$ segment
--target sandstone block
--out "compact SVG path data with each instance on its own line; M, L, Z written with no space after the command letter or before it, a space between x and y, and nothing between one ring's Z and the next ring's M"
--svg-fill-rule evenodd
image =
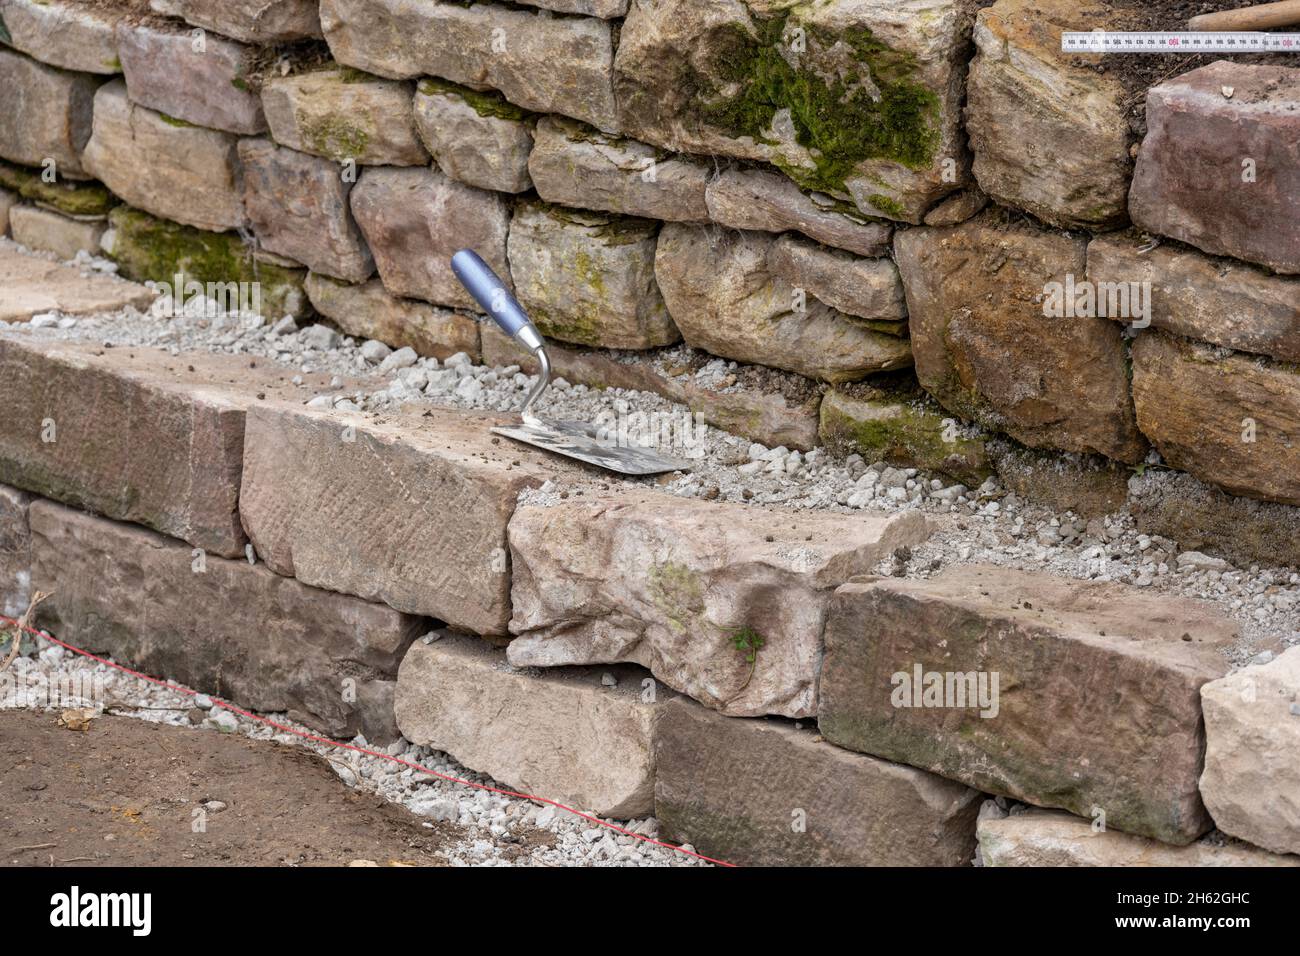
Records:
M528 170L529 157L533 144L532 115L510 103L498 93L477 91L441 80L425 79L419 84L414 103L414 118L420 138L442 171L452 178L479 188L514 193L527 191L532 185Z
M759 866L967 866L973 853L975 820L981 795L965 786L910 767L843 750L822 740L812 728L798 729L787 721L728 719L681 698L666 704L656 732L656 813L666 839L690 843L703 853L733 864ZM798 832L791 823L802 818L806 829Z
M267 45L284 43L321 36L319 13L317 0L150 0L153 12L179 17L192 24L247 43Z
M769 251L768 266L772 274L845 314L880 323L904 323L907 319L905 295L897 267L889 258L864 259L842 251L829 249L791 234L779 236Z
M916 512L887 517L785 512L646 493L571 497L555 506L524 505L515 512L509 527L513 569L510 662L520 667L627 662L639 663L670 686L727 715L744 716L772 713L801 718L815 713L815 690L821 655L821 635L831 590L849 577L867 572L899 547L919 544L928 534L927 522ZM754 661L736 640L748 630L763 640Z
M1199 688L1227 671L1221 649L1236 638L1236 625L1208 607L1112 583L1080 581L986 565L963 565L926 580L879 579L845 585L836 592L826 627L826 654L819 691L819 728L835 744L936 772L981 790L1084 815L1104 814L1106 826L1180 845L1190 843L1212 826L1197 790L1205 742Z
M0 17L10 45L35 59L54 67L83 73L110 74L121 72L115 33L124 11L110 7L88 6L75 0L0 0Z
M445 633L436 643L413 645L403 661L398 679L396 705L398 725L406 739L447 753L467 767L486 774L506 786L605 817L629 819L651 815L654 807L653 734L663 704L642 702L641 670L630 667L616 669L617 686L603 686L601 671L588 668L544 672L535 676L505 666L504 653L476 637Z
M30 249L51 252L63 260L73 259L80 250L96 255L100 254L100 240L107 227L104 220L77 220L53 211L33 206L19 205L9 211L12 239Z
M154 300L154 293L144 286L112 277L99 275L83 277L80 269L21 254L12 249L0 250L0 287L5 291L0 298L0 321L23 322L40 313L58 311L68 315L79 315L113 311L130 306L143 310L148 308Z
M307 278L306 291L315 310L330 319L346 334L362 339L375 339L395 348L411 347L420 355L445 359L461 351L476 359L480 356L479 323L469 316L416 301L391 296L377 279L354 286L312 272Z
M57 69L0 46L0 157L23 165L48 168L51 161L58 178L78 180L90 178L81 158L91 134L95 95L102 78Z

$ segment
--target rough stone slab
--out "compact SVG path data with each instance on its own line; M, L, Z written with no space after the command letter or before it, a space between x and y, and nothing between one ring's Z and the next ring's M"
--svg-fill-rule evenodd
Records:
M788 721L728 719L681 698L665 704L656 732L656 814L666 840L692 843L701 853L741 866L963 866L971 860L980 795L975 790L917 769L842 750L822 740L813 728L797 729ZM801 817L806 828L798 832L793 825Z
M272 138L283 146L340 162L352 161L359 165L426 166L430 158L417 133L412 105L413 84L357 75L355 71L326 69L267 81L262 89L262 102Z
M1214 841L1208 837L1187 846L1173 847L1148 838L1130 835L1113 830L1093 831L1091 820L1056 811L1031 809L1025 812L1003 817L984 816L978 823L977 832L983 865L991 867L1189 867L1300 866L1300 858L1274 855L1245 844L1228 841Z
M1022 498L1045 506L1057 512L1071 511L1084 518L1099 517L1123 511L1126 506L1131 468L1101 456L1030 449L1002 436L994 436L985 444L1001 486Z
M114 74L122 71L118 60L115 31L124 11L108 7L92 7L66 0L0 0L0 18L11 46L46 64L66 70L97 74Z
M775 236L757 232L728 233L709 228L669 223L662 227L656 257L656 277L669 312L688 344L717 356L775 367L832 382L851 381L911 364L911 347L906 339L878 331L810 297L799 295L793 285L769 273L768 258Z
M374 260L354 219L349 204L353 183L347 180L335 162L277 146L268 139L242 139L237 149L243 169L243 193L246 214L263 249L302 263L312 270L351 282L362 282L374 274Z
M1128 189L1133 164L1129 154L1130 133L1126 105L1127 91L1117 71L1098 73L1094 57L1078 57L1061 52L1061 35L1064 30L1123 29L1111 4L1102 0L1001 0L979 11L974 34L979 53L972 62L968 84L967 125L974 155L973 172L982 190L999 203L1029 211L1044 221L1061 227L1108 228L1127 222Z
M418 134L440 169L452 178L479 188L515 193L532 189L528 166L533 143L533 115L509 103L495 92L479 92L441 80L427 79L419 83L414 102L414 116Z
M925 215L924 220L925 225L940 227L959 224L973 217L987 207L990 198L977 186L972 186L946 198Z
M120 347L109 349L34 339L14 332L0 334L0 382L7 414L0 418L0 481L119 520L135 522L222 556L242 556L246 538L239 521L238 506L245 410L261 395L308 399L325 384L326 375L307 376L313 387L304 392L290 386L287 373L252 367L247 359L193 352L175 356L159 350Z
M1234 256L1284 273L1300 274L1300 219L1295 214L1296 195L1300 195L1300 69L1219 61L1152 88L1147 95L1147 135L1141 147L1129 200L1130 214L1140 228L1185 241L1212 254ZM1222 95L1225 85L1234 88L1231 99Z
M663 374L646 361L629 362L601 351L567 348L553 343L547 348L555 375L594 388L618 388L650 392L686 406L702 422L772 447L782 446L807 452L818 444L818 396L815 392L801 400L778 391L751 389L720 391L697 385L692 376ZM481 329L484 363L496 366L518 365L528 374L537 374L536 359L492 324L484 322Z
M835 454L845 456L857 453L867 462L883 461L901 467L913 467L946 475L971 487L978 487L993 471L983 437L974 437L931 402L927 403L921 390L898 390L878 389L864 383L856 386L834 388L827 392L820 405L819 435L822 443Z
M1107 826L1183 846L1212 826L1197 790L1205 739L1198 689L1227 671L1220 649L1237 637L1235 624L1207 606L1112 583L1082 581L979 564L958 566L927 580L878 579L845 585L836 592L825 630L826 655L819 690L819 728L835 744L936 772L987 792L1092 817L1094 807L1104 812ZM913 682L916 671L957 676L947 696L914 703L929 681ZM962 693L979 674L985 682L983 701Z
M1176 334L1238 350L1267 355L1284 361L1300 362L1300 278L1280 277L1231 259L1212 258L1191 250L1164 245L1143 252L1146 243L1131 235L1120 234L1095 238L1088 246L1088 277L1095 283L1150 283L1150 325Z
M94 131L84 151L85 168L126 202L155 215L201 229L219 232L245 226L237 151L238 137L229 133L196 127L130 102L124 82L115 80L101 87L95 97Z
M58 178L78 180L91 178L82 161L82 154L91 135L95 93L102 81L100 77L56 69L0 46L0 157L27 166L44 167L52 160Z
M1266 665L1251 666L1201 687L1201 697L1205 718L1207 743L1204 772L1200 781L1201 794L1216 825L1225 832L1277 853L1300 854L1300 712L1300 647L1293 647Z
M106 214L119 202L103 185L92 181L80 181L58 180L47 182L42 179L42 170L23 167L0 161L0 186L39 205L56 210L75 217L98 217Z
M705 195L713 168L689 157L676 156L634 140L607 135L585 124L555 116L544 116L538 121L528 162L529 173L540 197L549 202L667 221L702 222L710 220Z
M33 587L52 596L39 610L38 625L68 641L149 673L162 675L258 712L283 712L329 735L349 738L359 733L381 746L395 739L392 714L382 708L404 652L425 625L419 618L350 597L310 588L245 560L200 555L183 542L42 500L31 505Z
M663 704L642 702L644 672L632 667L596 670L588 668L530 674L506 667L505 652L476 637L443 632L435 644L414 643L403 661L398 677L396 704L398 725L407 740L450 754L464 766L487 775L506 786L605 817L629 819L651 815L654 808L653 735ZM614 675L618 686L603 686L602 673Z
M992 431L1004 432L1030 447L1099 454L1136 464L1147 450L1134 418L1121 331L1117 322L1101 317L1063 318L1045 316L1049 284L1085 277L1085 240L986 214L957 227L909 229L895 236L895 254L905 287L917 377L924 388L949 410Z
M772 274L799 288L840 312L873 321L889 323L906 321L907 313L903 285L896 265L888 258L863 259L842 251L829 249L795 235L787 234L779 237L770 250L767 263Z
M267 45L321 37L317 0L150 0L153 12L179 17L192 24L247 43Z
M0 484L0 616L17 619L26 611L30 597L30 576L31 554L29 520L28 515L32 496L18 489Z
M1231 495L1182 472L1149 473L1130 481L1129 508L1141 533L1164 536L1178 543L1180 551L1192 550L1225 556L1242 568L1257 564L1265 566L1300 566L1300 508Z
M659 222L535 203L517 205L511 221L507 249L517 298L544 336L573 344L622 349L645 349L672 344L681 337L669 314L655 279L655 260Z
M216 233L157 218L127 206L118 206L109 215L110 228L101 241L104 252L118 263L122 275L138 281L161 283L175 290L177 274L187 283L194 281L215 285L213 298L224 298L226 290L247 292L250 307L260 300L257 310L268 317L302 316L309 311L303 287L308 272L286 265L286 260L256 251L251 242L246 243L238 233Z
M633 0L621 31L614 77L626 133L676 151L724 155L773 163L802 186L849 199L865 214L918 223L931 204L967 184L969 160L961 118L972 23L970 5L954 0L840 0L796 5L760 0Z
M664 683L732 717L775 713L798 718L815 713L822 630L832 589L852 576L867 573L897 547L919 545L929 534L925 519L915 511L889 517L789 512L638 492L572 497L552 506L523 505L508 526L513 565L510 663L525 666L634 662L646 667ZM748 626L765 640L752 669L733 636Z
M1300 373L1291 366L1241 354L1229 353L1153 331L1141 334L1133 347L1133 393L1139 425L1169 464L1235 494L1300 506Z
M476 308L475 302L456 278L449 264L453 254L463 248L473 248L509 287L510 281L506 245L511 213L503 196L456 182L435 169L390 169L366 168L352 192L351 208L374 256L384 287L394 296L424 300L455 308Z
M23 254L9 248L0 250L0 321L25 322L34 315L54 311L70 315L82 315L113 311L130 306L144 311L153 303L156 294L144 286L105 275L82 276L81 270Z
M817 241L867 257L878 257L887 253L893 229L887 224L865 220L850 207L820 194L806 194L787 178L777 173L732 168L724 171L709 183L706 192L706 202L710 218L719 224L737 229L776 232L796 230Z
M245 437L243 482L239 505L243 523L259 555L274 570L311 585L383 602L398 610L435 617L456 628L484 635L505 635L510 617L510 572L505 531L519 492L575 470L556 459L494 437L488 429L503 420L439 408L376 419L357 414L278 407L252 408Z
M118 26L118 50L130 101L177 119L205 127L253 136L267 129L259 95L250 88L249 76L256 71L256 49L215 35L206 37L198 50L191 31L178 26L149 23L124 23Z
M9 214L12 239L30 249L51 252L63 260L73 259L80 250L96 255L100 255L100 240L107 227L105 220L85 221L73 219L56 212L32 206L20 205L11 209Z
M477 361L481 357L479 323L469 316L413 300L395 298L385 291L380 279L353 286L312 272L307 278L306 291L315 310L330 319L346 334L362 339L378 340L394 348L412 347L419 355L444 359L462 351Z
M414 4L404 0L321 0L320 13L326 39L337 62L379 75L402 80L431 75L478 89L497 89L512 103L531 111L569 115L614 133L619 127L613 87L614 42L612 25L600 19L555 17L548 13L479 2L469 6L435 0Z

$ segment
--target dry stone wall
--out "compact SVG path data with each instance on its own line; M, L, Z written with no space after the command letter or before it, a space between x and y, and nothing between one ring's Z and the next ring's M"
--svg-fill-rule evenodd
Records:
M444 360L458 354L531 373L530 358L475 315L447 260L469 245L502 276L553 343L556 370L572 382L656 392L753 441L925 469L976 486L995 473L1014 492L1089 516L1131 506L1143 528L1246 560L1297 561L1292 529L1300 527L1300 68L1222 61L1152 83L1058 51L1059 30L1126 24L1130 6L1116 2L925 0L525 0L519 3L375 0L0 0L0 233L64 259L104 253L132 280L256 283L267 319L316 317L346 334ZM1135 588L1015 578L972 567L919 583L864 578L893 553L925 542L921 517L819 516L589 487L577 469L490 438L487 418L447 411L371 416L299 403L303 386L245 361L42 343L0 333L0 612L17 614L33 586L59 591L41 622L72 640L260 709L287 711L328 733L425 742L506 783L607 815L659 813L668 835L735 862L965 864L979 841L984 863L1293 863L1300 846L1294 805L1296 650L1256 673L1223 675L1232 624L1199 606L1159 608ZM890 705L889 681L921 659L960 672L999 671L1015 684L999 721ZM708 389L652 360L680 344L794 387ZM41 290L68 275L44 261L8 275L1 320L24 322L52 306ZM88 283L60 307L89 311L149 303L137 288ZM1166 499L1126 502L1128 475L1154 465L1182 472ZM1056 810L976 818L980 792ZM1211 825L1255 846L1222 851L1202 838ZM1101 808L1114 832L1093 843L1078 831ZM1269 707L1241 708L1241 680L1267 696ZM541 487L567 489L558 502L528 496Z

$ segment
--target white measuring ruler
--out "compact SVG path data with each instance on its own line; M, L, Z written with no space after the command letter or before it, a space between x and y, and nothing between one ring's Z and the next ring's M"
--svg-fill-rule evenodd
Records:
M1300 52L1300 33L1228 32L1116 32L1097 30L1088 32L1065 32L1062 37L1062 51L1069 53L1181 53L1185 54L1210 53Z

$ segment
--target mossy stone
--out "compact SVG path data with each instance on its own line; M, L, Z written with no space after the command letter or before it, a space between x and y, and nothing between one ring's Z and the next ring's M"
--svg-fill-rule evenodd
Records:
M107 188L96 182L81 182L61 181L53 183L44 182L39 171L0 161L0 186L15 192L24 198L45 205L72 216L101 216L106 214L117 204L117 200Z

